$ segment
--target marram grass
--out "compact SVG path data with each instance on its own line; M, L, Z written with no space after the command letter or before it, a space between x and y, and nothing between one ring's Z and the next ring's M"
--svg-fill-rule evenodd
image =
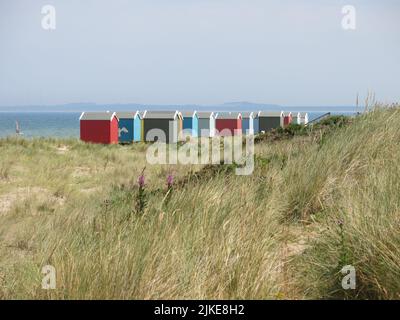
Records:
M398 143L400 139L400 110L396 108L380 108L359 117L344 125L329 125L283 139L261 139L256 145L255 170L252 176L235 176L233 170L213 170L199 166L147 165L145 154L146 145L118 146L87 145L76 140L7 138L0 141L0 298L7 299L259 299L359 298L398 299L400 290L400 149ZM340 269L345 263L356 268L356 290L342 290ZM43 290L41 268L48 264L56 268L56 290ZM143 171L145 179L143 209L137 210L138 178ZM171 174L175 178L171 191L166 179Z

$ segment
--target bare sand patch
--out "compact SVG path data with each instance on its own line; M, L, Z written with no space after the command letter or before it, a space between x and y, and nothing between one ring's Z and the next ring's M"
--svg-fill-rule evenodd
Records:
M78 178L87 177L91 175L91 168L81 166L83 167L76 167L73 172L72 175L73 178Z
M57 154L64 154L68 152L69 150L68 146L64 145L57 147L56 150Z
M10 193L8 194L7 194L0 196L0 216L8 212L11 208L13 204L16 200L17 199L17 195L14 193Z
M0 196L0 216L5 214L12 209L13 205L18 201L23 201L29 197L34 196L38 199L42 201L49 200L54 201L58 205L62 206L65 202L65 198L57 197L53 194L47 189L38 187L22 187L14 190L10 192Z
M100 187L93 187L91 188L81 189L80 192L86 194L91 194L99 191L100 189Z

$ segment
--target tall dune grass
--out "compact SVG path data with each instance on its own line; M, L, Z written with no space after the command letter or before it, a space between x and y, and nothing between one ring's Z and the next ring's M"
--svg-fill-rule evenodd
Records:
M303 273L300 279L308 295L312 297L339 298L363 298L396 299L400 298L400 239L398 230L400 218L400 149L398 143L400 136L399 125L400 111L397 107L386 110L377 109L362 117L352 125L339 131L328 138L319 151L298 159L298 165L305 164L299 174L297 188L308 191L304 193L289 189L292 213L298 213L307 220L314 216L319 221L315 224L323 230L313 245L298 259ZM355 291L343 291L338 283L338 278L343 277L337 272L342 268L344 263L356 267L357 286ZM338 225L339 220L343 221L344 245L340 242L340 229ZM340 257L344 251L346 259L342 262Z
M279 140L262 140L256 145L255 172L250 176L235 176L233 170L211 170L197 166L148 166L145 159L145 145L121 146L105 146L89 145L73 140L40 139L30 140L0 139L0 150L5 156L17 155L8 173L9 180L0 180L0 200L13 198L12 190L19 190L18 199L7 212L0 215L0 276L0 298L103 299L166 299L187 298L198 299L371 298L398 298L400 283L399 221L400 191L399 108L381 108L359 117L347 125L332 124L321 130L316 127L305 135ZM353 291L342 290L340 270L344 264L354 265L357 273L357 288ZM57 289L41 290L41 266L52 264L57 270ZM147 207L140 213L135 208L137 189L136 179L145 167ZM176 182L166 202L166 175L173 173ZM200 169L197 179L187 178ZM341 230L338 221L343 222Z

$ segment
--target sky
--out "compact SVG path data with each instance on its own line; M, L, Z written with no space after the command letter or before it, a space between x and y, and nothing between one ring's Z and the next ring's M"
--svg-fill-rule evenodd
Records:
M246 101L294 106L355 105L357 92L361 98L373 90L380 102L400 102L400 1L396 0L190 0L45 0L0 0L0 106L49 105L81 102L108 103L177 104L216 104L235 101ZM352 5L356 10L356 30L346 30L342 28L343 5ZM56 26L54 30L43 30L42 21L46 15L41 13L43 5L53 5L56 13Z

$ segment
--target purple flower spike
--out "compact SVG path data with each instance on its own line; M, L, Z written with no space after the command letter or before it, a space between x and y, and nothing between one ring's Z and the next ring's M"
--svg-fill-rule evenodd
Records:
M145 179L143 174L141 175L140 175L138 179L138 183L139 187L143 188L145 184Z
M172 175L168 175L167 180L167 184L168 188L171 188L173 184L174 179Z

